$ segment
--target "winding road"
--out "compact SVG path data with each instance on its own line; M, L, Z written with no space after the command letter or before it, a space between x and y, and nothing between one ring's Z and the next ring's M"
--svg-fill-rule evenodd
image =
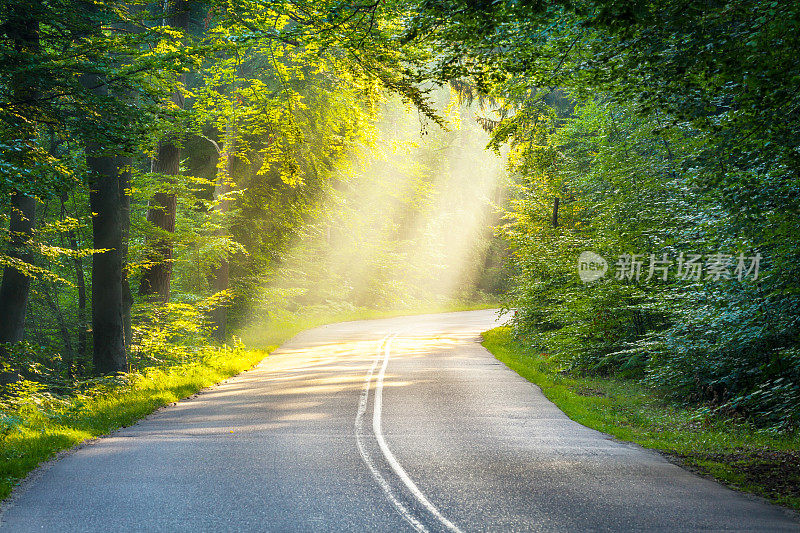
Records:
M252 370L151 415L135 425L87 445L37 471L6 504L0 516L0 531L422 531L747 531L800 531L800 521L785 511L692 474L635 445L623 443L571 421L541 394L540 390L498 362L479 343L479 333L498 323L494 311L474 311L335 324L307 331L288 342Z

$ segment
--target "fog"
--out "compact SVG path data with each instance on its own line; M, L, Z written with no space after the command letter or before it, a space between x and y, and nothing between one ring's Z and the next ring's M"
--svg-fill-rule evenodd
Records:
M497 205L505 183L504 158L485 148L489 136L477 123L475 106L460 105L451 93L442 91L435 95L448 124L446 131L394 99L383 103L380 121L376 124L374 141L354 152L347 166L339 170L322 200L317 219L302 230L275 270L264 278L259 318L274 319L284 313L324 311L333 312L358 308L383 309L404 309L422 304L487 298L475 288L481 276L497 217Z

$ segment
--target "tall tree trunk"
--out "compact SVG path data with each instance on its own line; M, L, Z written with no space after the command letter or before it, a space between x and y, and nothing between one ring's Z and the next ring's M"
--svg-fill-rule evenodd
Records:
M145 268L141 280L139 294L164 302L169 301L172 272L173 250L172 244L168 238L157 238L151 247L150 262ZM177 203L175 194L170 192L155 193L150 201L146 218L153 226L170 234L174 232ZM179 175L180 155L179 139L170 136L159 142L152 164L151 171L169 176ZM163 24L176 29L188 29L189 15L187 0L165 0L167 14ZM172 102L181 110L184 106L184 97L177 86L172 95ZM181 75L178 80L179 86L185 82L185 75Z
M552 224L553 228L558 227L558 213L559 209L560 199L559 197L554 197L553 207L552 214Z
M117 158L120 171L120 196L122 207L122 241L123 263L122 289L123 297L122 309L124 340L126 349L129 353L133 342L132 333L131 311L134 301L130 286L128 262L127 261L129 249L130 233L130 198L128 190L130 186L133 160L131 156L121 156ZM139 25L126 22L114 24L117 29L123 33L130 34L140 34L147 30ZM121 100L131 105L135 105L135 92L131 89L117 95ZM128 4L127 8L130 15L134 18L147 6L136 4Z
M93 361L95 372L106 374L128 370L125 342L123 312L123 279L124 275L123 212L120 190L120 170L115 157L99 154L99 146L93 143L87 143L87 163L90 170L90 206L94 215L92 221L95 248L109 250L92 256L92 305Z
M23 337L30 283L31 278L10 264L4 268L2 283L0 289L0 343L12 343L21 341ZM33 232L35 221L35 199L29 196L17 193L12 196L12 205L10 226L11 238L10 249L7 255L22 262L30 264L32 260L32 254L28 244Z
M122 282L123 302L122 306L124 339L126 348L129 349L132 343L132 334L131 311L133 303L133 297L130 288L127 260L129 246L130 230L130 197L128 193L131 173L130 166L132 162L130 158L119 158L119 164L121 171L119 184L122 215L122 248L123 270Z
M139 291L141 295L165 302L169 301L172 271L173 249L172 244L168 238L158 238L151 246L148 258L150 262L144 270L141 280ZM175 228L177 201L175 193L155 193L150 200L146 219L155 227L168 233L173 233ZM169 142L160 142L158 150L157 158L153 160L152 171L169 175L177 175L179 168L179 148Z
M104 147L101 140L93 138L86 142L86 160L89 171L90 207L92 214L93 248L107 250L92 255L92 285L91 289L92 303L93 365L96 373L104 374L127 371L128 367L125 343L123 315L123 291L122 284L124 272L123 211L121 176L118 158ZM87 74L81 77L82 86L93 91L100 99L109 97L109 88L97 74ZM87 2L85 9L90 12L99 10L96 5Z
M87 354L87 333L86 310L86 285L82 259L77 255L73 257L73 266L75 270L76 286L78 294L78 320L77 343L77 356L80 358L85 358ZM74 230L70 230L67 235L70 245L73 250L78 250L78 244L76 235Z
M21 341L23 337L30 285L30 278L12 265L4 267L2 283L0 287L0 343ZM12 195L11 202L10 224L11 240L8 256L26 263L32 263L32 255L28 243L32 236L35 224L36 202L34 198L20 191ZM39 51L39 23L28 15L22 6L15 6L11 3L6 24L6 32L12 39L16 52L34 54ZM21 102L34 100L37 93L36 81L23 70L12 79L14 100ZM37 134L34 127L26 121L20 124L20 140L24 143L35 143Z

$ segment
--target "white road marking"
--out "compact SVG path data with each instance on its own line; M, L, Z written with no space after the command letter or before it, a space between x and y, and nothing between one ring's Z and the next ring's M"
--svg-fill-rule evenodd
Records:
M382 341L374 361L366 376L364 386L362 390L355 420L355 430L357 446L361 456L371 473L382 489L388 499L395 507L404 519L417 531L421 533L428 533L428 529L414 517L412 513L395 497L390 486L374 465L364 445L364 436L363 419L367 408L372 377L380 359L381 352L388 341L390 335L387 335Z
M381 424L383 381L390 356L391 344L396 335L386 338L384 345L384 354L383 363L377 377L373 413L373 430L381 451L393 470L414 496L430 513L434 515L445 528L455 533L461 533L460 529L441 514L437 508L431 503L408 475L389 448L383 436ZM375 367L374 364L369 374L370 379Z

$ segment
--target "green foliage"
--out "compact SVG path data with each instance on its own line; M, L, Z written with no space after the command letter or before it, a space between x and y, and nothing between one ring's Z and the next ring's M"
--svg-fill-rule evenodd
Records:
M793 296L766 292L781 278L774 263L763 265L759 280L677 280L675 262L680 254L744 253L749 256L769 250L769 244L746 237L718 194L697 188L692 165L704 145L690 128L666 130L659 127L659 116L645 117L628 107L598 98L562 112L552 107L549 118L534 124L528 145L517 135L511 161L519 177L519 190L512 201L505 232L514 245L517 276L511 304L520 307L515 321L519 334L528 338L535 347L558 357L566 369L637 376L662 387L677 401L708 401L722 412L749 416L769 426L791 429L799 422L796 397L799 380L792 355L797 336L795 316L797 301ZM592 250L610 261L606 278L585 284L577 276L577 258L583 250ZM638 282L616 279L614 260L624 253L645 254L642 275ZM665 253L674 261L667 281L655 277L646 282L649 253L660 259ZM558 226L553 227L553 198L561 198Z
M736 416L744 415L774 428L792 429L798 425L796 351L798 335L798 189L798 106L796 53L800 12L795 4L757 1L696 5L679 2L550 1L537 3L502 1L486 4L454 0L420 3L411 18L411 31L435 42L442 51L428 67L438 79L465 78L483 95L503 105L481 123L493 132L492 146L511 145L510 163L518 182L505 231L515 248L514 260L517 277L508 305L518 308L516 327L529 342L557 356L564 367L582 371L619 372L662 384L679 401L703 401ZM722 281L637 283L608 279L583 286L576 277L576 259L586 249L613 260L624 253L667 255L728 253L764 256L759 282ZM555 197L559 199L558 225L553 223Z
M476 296L473 287L477 284L491 241L502 249L488 227L496 216L491 204L505 185L501 159L483 150L487 136L471 119L475 108L451 103L449 93L438 91L438 107L452 123L451 130L420 131L424 126L396 101L388 100L375 109L382 114L373 136L337 167L324 189L318 205L295 235L290 247L284 250L273 246L269 251L278 256L253 292L257 321L281 320L283 313L316 314L323 309L332 314L355 309L400 309ZM504 272L499 268L494 279L501 280ZM483 273L483 281L491 284L490 275Z
M133 368L182 362L207 346L208 339L202 327L203 314L199 306L186 303L168 303L163 305L151 304L143 304L135 309L134 314L136 318L133 333L136 350L132 355L131 362Z

